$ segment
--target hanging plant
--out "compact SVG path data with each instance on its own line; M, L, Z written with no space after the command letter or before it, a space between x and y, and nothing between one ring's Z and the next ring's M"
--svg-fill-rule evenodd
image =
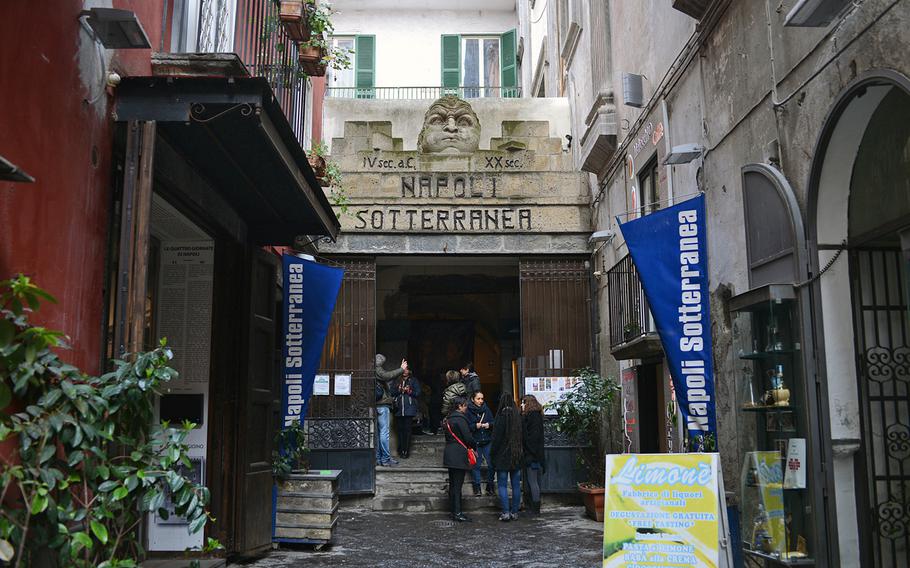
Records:
M279 5L279 19L288 37L294 41L301 42L309 40L312 32L310 24L309 14L312 10L313 4L310 0L280 0Z
M351 57L353 51L345 47L332 46L330 39L334 32L332 17L335 12L327 2L317 2L313 0L309 0L310 4L308 8L308 24L312 35L298 44L298 60L305 74L309 76L324 76L328 67L338 70L351 68L352 64Z

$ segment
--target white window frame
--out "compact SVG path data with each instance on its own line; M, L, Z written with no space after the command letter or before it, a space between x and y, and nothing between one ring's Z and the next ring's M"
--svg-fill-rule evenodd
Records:
M477 96L472 98L486 98L486 89L491 88L501 89L502 75L502 39L501 34L472 34L468 35L462 34L460 47L461 51L460 56L461 77L463 96L467 96L465 93L467 89L478 89ZM483 71L484 67L483 44L484 40L496 40L499 49L497 52L498 56L497 63L500 84L496 85L486 85ZM469 86L465 85L465 64L466 42L469 40L478 40L478 55L479 59L478 64L478 76L479 84ZM500 97L500 93L496 92L491 92L490 97L496 98Z

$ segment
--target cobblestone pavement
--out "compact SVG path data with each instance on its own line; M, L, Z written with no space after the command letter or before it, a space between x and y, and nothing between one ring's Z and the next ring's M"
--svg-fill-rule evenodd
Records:
M539 567L592 567L601 565L602 525L586 518L581 507L546 509L540 517L522 516L517 522L499 522L493 511L476 511L469 515L475 522L453 524L445 513L414 513L340 512L335 544L316 552L312 547L286 548L273 551L264 557L243 563L230 564L228 568L349 567L437 568L442 567L474 568Z

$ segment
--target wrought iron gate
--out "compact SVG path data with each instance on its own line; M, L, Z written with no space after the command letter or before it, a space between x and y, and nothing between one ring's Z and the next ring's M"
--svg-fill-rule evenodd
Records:
M860 510L868 511L870 523L860 523L864 534L866 562L872 561L876 567L904 567L910 565L910 338L910 324L908 320L908 275L899 248L865 248L853 251L851 261L853 280L853 302L863 426L862 450L865 455L867 495L860 495ZM865 497L866 507L861 506Z
M307 427L310 466L319 469L343 469L339 492L343 494L370 493L374 491L374 436L372 411L373 401L373 357L375 353L375 260L345 260L336 263L346 271L331 320L318 373L331 375L331 385L336 383L338 375L351 375L351 395L336 395L312 396L308 412Z

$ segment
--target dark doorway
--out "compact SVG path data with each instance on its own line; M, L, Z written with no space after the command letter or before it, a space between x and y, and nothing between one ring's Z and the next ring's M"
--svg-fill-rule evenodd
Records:
M666 434L663 427L665 423L663 403L664 398L663 389L660 373L658 373L659 366L655 364L645 364L638 367L637 376L637 397L639 432L639 452L644 453L664 453L666 445L660 442L666 439Z
M481 387L489 401L495 401L504 388L512 384L512 360L518 357L520 348L518 259L467 258L454 260L450 258L398 258L377 260L377 349L388 358L388 366L406 357L418 379L429 388L430 395L427 400L433 424L438 421L446 370L457 370L467 362L472 362L481 379Z

